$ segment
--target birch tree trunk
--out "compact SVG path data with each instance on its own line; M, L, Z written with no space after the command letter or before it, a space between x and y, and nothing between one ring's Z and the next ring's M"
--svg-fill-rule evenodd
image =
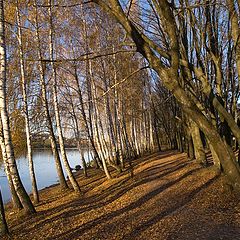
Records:
M108 93L106 96L106 105L105 103L106 108L105 108L107 120L108 120L107 127L108 125L108 133L109 137L110 151L109 156L110 154L110 160L112 157L111 157L114 153L115 156L115 159L113 158L115 160L111 160L113 161L113 164L117 164L117 157L118 157L116 144L115 139L114 128L112 116L111 111L110 102L110 98ZM107 78L104 67L104 63L102 61L102 66L104 74L104 81L105 89L106 93L108 91L108 87Z
M149 115L149 148L152 153L155 149L154 148L154 126L152 118L153 118L151 111L151 110L150 108ZM160 149L161 151L161 146Z
M94 152L95 157L94 158L95 163L97 168L100 167L101 169L100 157L96 149L95 143L94 142L93 125L92 116L93 112L92 93L92 78L91 65L91 61L88 57L88 54L86 57L86 65L85 63L86 71L86 76L87 94L88 100L87 104L88 108L87 110L84 109L84 107L82 95L83 95L79 84L76 68L76 66L75 65L75 70L77 83L82 111L83 119L84 117L85 124L89 138L90 138L91 142ZM84 46L85 51L88 52L89 50L88 35L86 17L84 13L82 6L81 9L81 13L83 16L83 34L85 43ZM87 111L88 110L88 120L87 117Z
M23 51L22 38L22 33L20 16L19 9L19 2L17 1L16 11L17 13L18 33L19 53L20 66L21 76L21 84L23 99L23 109L25 121L25 126L27 145L27 155L29 167L29 171L31 180L33 197L34 199L34 203L38 203L39 201L39 196L38 192L36 179L35 175L34 168L32 153L32 146L30 128L29 113L28 106L28 102L26 84L25 72L24 59Z
M58 175L61 188L64 189L68 188L64 175L57 147L56 139L54 133L48 105L47 94L45 80L45 75L44 68L42 60L43 59L42 55L40 37L39 30L38 11L37 7L37 3L36 1L34 2L35 6L35 18L36 30L37 48L37 52L39 60L40 60L38 66L40 74L40 82L42 97L42 101L45 117L46 117L47 125L49 132L49 136L51 144L51 147L55 162L57 173Z
M95 124L97 137L99 145L101 150L102 156L101 160L102 160L103 169L107 178L110 179L112 178L108 168L107 165L107 160L109 156L109 153L105 138L104 133L103 126L101 118L98 119L99 113L98 106L97 108L96 102L94 102L95 110L96 113L95 118ZM98 124L99 122L99 126L98 128Z
M94 117L95 127L95 132L97 140L98 145L100 150L100 153L102 157L101 159L102 161L103 169L107 178L110 179L112 178L107 166L106 157L107 159L107 154L106 152L107 148L106 143L104 137L102 123L99 113L98 106L97 108L96 100L93 101L93 106L95 109L94 113L95 113ZM102 134L101 136L99 130L98 126L98 122L100 126L100 129L102 130ZM96 95L96 89L94 86L94 92ZM99 115L99 120L98 118ZM104 147L105 144L105 149Z
M77 146L79 153L80 154L83 168L85 178L86 177L88 177L87 171L87 167L86 162L84 155L84 152L82 148L81 143L80 133L78 120L75 110L71 94L70 97L70 102L72 110L72 116L75 127L75 128L74 132L77 143Z
M23 207L19 198L14 187L14 186L11 175L9 168L9 166L7 158L6 147L4 141L3 135L2 132L3 132L2 127L1 120L0 122L0 127L1 131L0 138L0 142L2 154L3 161L4 163L4 167L5 173L7 177L10 190L12 196L12 200L14 208L18 210L22 209Z
M78 97L80 104L80 110L82 115L85 128L86 131L92 147L93 149L95 159L94 160L97 168L101 166L99 163L100 158L94 142L93 137L91 133L91 131L88 125L88 123L86 113L84 107L82 92L82 90L81 90L78 76L77 71L77 67L74 63L74 79L77 87L77 91Z
M58 103L57 88L57 77L55 64L53 62L54 58L53 39L53 34L52 13L52 0L49 0L49 4L50 6L48 10L49 15L50 19L49 40L49 51L51 63L52 70L53 84L53 94L54 108L56 123L57 127L60 150L63 162L70 181L76 193L80 193L80 188L71 170L67 157L64 144L64 140L62 130L60 116Z
M116 131L116 138L117 156L116 154L117 159L119 159L121 166L122 170L124 167L123 151L123 147L122 145L123 141L121 135L120 121L119 110L119 95L116 87L114 89L114 112ZM113 54L113 58L114 64L113 62L114 74L114 84L116 85L117 83L117 75L116 60L116 56L117 55ZM113 47L113 53L115 50L114 45Z
M60 147L60 151L65 168L70 181L76 193L80 193L80 188L71 170L67 157L64 144L64 140L62 130L60 116L58 104L56 84L56 75L54 72L54 76L55 82L53 88L54 103L54 107L56 122L58 134L59 143ZM53 71L55 72L54 69Z
M3 130L3 137L6 148L6 152L8 160L9 168L15 190L23 206L24 210L28 213L36 213L33 205L21 181L16 164L15 159L13 146L12 142L9 122L9 118L7 110L6 93L6 54L5 35L4 12L3 0L1 0L0 3L0 57L1 55L0 64L0 108L1 118Z

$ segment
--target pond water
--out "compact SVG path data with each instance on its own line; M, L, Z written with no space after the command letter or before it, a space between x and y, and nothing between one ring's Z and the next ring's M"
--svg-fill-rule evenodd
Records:
M55 166L55 162L52 153L50 149L35 149L33 153L33 158L38 189L42 189L58 182L58 178ZM20 176L22 180L23 184L29 194L31 191L31 183L28 166L28 162L26 157L21 157L16 160ZM4 170L3 163L0 167L0 186L3 198L4 203L5 203L11 200L11 196L9 188L8 183ZM77 149L66 149L67 155L70 165L73 169L77 165L81 165L81 160L80 155ZM91 160L91 155L85 150L84 155L87 162ZM66 178L66 173L64 168L64 173Z

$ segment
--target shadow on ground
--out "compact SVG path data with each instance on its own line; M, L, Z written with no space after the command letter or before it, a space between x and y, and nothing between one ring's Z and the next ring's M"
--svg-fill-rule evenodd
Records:
M117 179L107 182L102 172L84 182L82 188L85 193L82 197L68 197L66 202L58 202L58 198L46 199L43 205L39 205L39 211L37 215L26 218L22 221L18 220L12 228L13 240L18 234L18 239L28 239L31 233L31 239L53 239L57 240L66 239L160 239L218 239L224 235L226 240L230 236L236 236L240 233L238 223L224 222L234 217L234 209L228 209L228 217L214 210L227 203L219 201L215 195L225 193L219 192L219 176L213 171L204 168L188 160L185 155L174 152L166 152L161 154L155 154L133 162L134 175L131 179L128 169ZM40 208L45 204L53 204L48 210ZM216 217L215 221L209 222L212 216ZM221 231L221 226L226 230Z

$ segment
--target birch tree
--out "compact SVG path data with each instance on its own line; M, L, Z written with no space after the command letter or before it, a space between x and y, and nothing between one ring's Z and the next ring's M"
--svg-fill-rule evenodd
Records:
M40 84L41 88L42 98L43 107L47 124L48 129L50 137L51 145L52 152L54 157L56 168L60 183L61 188L64 189L68 188L64 175L59 155L57 147L56 139L53 128L50 114L48 104L46 87L45 72L45 67L42 61L38 62L38 67L40 75ZM39 59L42 60L43 58L43 54L41 48L41 41L40 37L39 28L38 11L37 2L35 0L35 10L34 17L36 28L37 49L37 54Z
M18 170L16 165L13 146L12 144L10 128L9 123L9 118L7 110L6 95L6 81L7 83L6 74L6 54L5 35L4 12L4 6L3 1L0 1L0 40L1 44L0 45L1 65L0 74L1 72L0 79L0 108L3 133L4 144L3 148L5 145L8 164L14 187L17 194L25 211L29 213L35 213L35 209L23 185L19 176Z
M18 29L18 37L17 35L19 46L19 54L20 66L21 80L21 84L23 99L23 109L25 121L26 136L27 144L27 155L29 167L29 171L32 185L32 191L35 204L39 202L39 196L38 192L36 179L35 175L34 168L32 153L32 145L30 127L29 113L28 106L27 88L25 72L24 60L24 56L22 40L21 18L19 10L19 1L17 1L16 6L16 10Z
M52 13L52 9L51 4L52 6L52 0L49 0L49 6L50 4L49 11L50 26L49 33L49 53L51 61L52 72L53 84L53 93L54 109L58 134L59 143L60 147L60 150L63 162L71 183L76 193L80 193L80 189L78 184L71 170L67 157L64 144L64 140L62 131L60 115L59 110L58 100L57 91L57 85L58 87L57 78L56 67L53 62L54 53L53 38L53 30L52 17L53 19Z

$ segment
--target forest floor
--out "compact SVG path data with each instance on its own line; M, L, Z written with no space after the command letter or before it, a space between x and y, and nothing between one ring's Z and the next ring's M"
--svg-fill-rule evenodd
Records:
M178 239L187 240L205 239L212 240L224 239L235 240L240 240L240 196L229 187L225 177L216 173L213 167L206 168L188 160L186 155L171 151L167 151L146 156L133 162L133 178L129 169L120 174L112 170L112 175L117 177L108 181L101 170L90 169L89 173L90 177L85 180L82 175L77 178L82 189L82 195L79 197L69 190L62 192L57 185L40 191L41 202L36 206L37 214L22 217L22 213L14 213L10 206L7 207L7 219L11 233L10 237L5 239L30 240L34 239L63 240L69 240L76 239L91 240L139 239L174 240Z

